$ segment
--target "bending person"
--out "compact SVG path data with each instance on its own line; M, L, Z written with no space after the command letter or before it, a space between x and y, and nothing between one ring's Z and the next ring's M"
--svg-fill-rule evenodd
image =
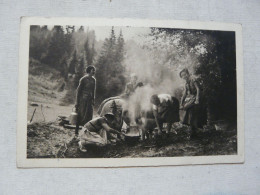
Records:
M113 114L111 113L107 113L109 114L105 114L105 116L95 118L85 124L79 134L79 140L81 140L77 143L79 144L79 148L82 152L86 152L87 151L85 147L85 146L89 145L104 146L108 144L109 142L108 138L110 135L110 133L118 135L119 137L124 135L120 132L110 127L113 125L115 119ZM111 137L112 137L118 141L121 140L111 135Z
M179 101L174 97L168 94L154 94L150 99L150 101L153 105L152 109L155 120L158 130L158 134L160 134L162 133L163 123L167 123L167 127L166 131L167 135L171 129L172 123L180 121L179 120Z

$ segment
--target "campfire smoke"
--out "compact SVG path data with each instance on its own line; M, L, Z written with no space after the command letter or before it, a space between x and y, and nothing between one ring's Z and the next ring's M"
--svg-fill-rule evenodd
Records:
M136 116L138 115L140 111L146 111L150 110L152 106L150 102L150 97L154 94L169 94L176 97L177 88L179 93L177 98L179 98L181 92L184 86L184 82L179 76L179 72L184 68L188 68L191 73L198 62L187 50L185 55L180 56L176 55L178 59L175 64L170 64L173 62L170 60L166 61L169 58L168 53L170 48L171 53L179 53L174 46L165 45L159 49L148 49L142 46L137 44L133 41L126 44L127 50L127 54L125 62L126 72L127 73L126 78L128 78L132 73L136 74L138 78L138 82L143 82L144 86L136 89L134 93L130 96L127 107L132 122L134 125ZM163 44L163 40L161 43ZM150 45L152 47L154 46Z

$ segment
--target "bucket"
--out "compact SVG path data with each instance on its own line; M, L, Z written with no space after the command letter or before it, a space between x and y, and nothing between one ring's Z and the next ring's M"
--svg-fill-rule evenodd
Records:
M77 121L78 115L76 112L75 107L74 109L73 107L72 112L69 117L69 121L71 125L76 125Z

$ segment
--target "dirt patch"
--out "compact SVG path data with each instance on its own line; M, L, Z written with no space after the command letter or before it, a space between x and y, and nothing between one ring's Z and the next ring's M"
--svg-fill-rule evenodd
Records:
M73 130L63 128L63 127L58 126L53 123L35 123L31 125L28 125L27 132L27 157L30 158L55 158L59 150L63 147L65 143L69 143L74 134Z
M73 129L68 129L59 126L53 123L37 123L28 126L27 153L27 158L128 158L137 157L135 158L144 157L167 157L190 156L219 155L229 155L237 153L237 144L236 129L228 129L224 131L215 131L199 132L197 138L193 140L188 139L189 132L187 127L176 129L177 135L172 133L167 137L163 136L159 138L141 142L139 141L134 143L128 142L119 143L115 145L111 145L103 147L99 147L91 146L87 147L88 153L83 153L79 151L77 141L74 137L74 133Z

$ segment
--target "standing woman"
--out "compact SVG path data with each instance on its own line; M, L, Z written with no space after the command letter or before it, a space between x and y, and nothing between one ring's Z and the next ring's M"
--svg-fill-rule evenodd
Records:
M94 66L89 66L85 69L87 74L80 79L79 84L76 91L76 103L75 107L78 114L77 124L76 125L75 134L78 135L79 125L84 125L93 118L93 108L95 101L96 83L96 79L94 78L95 72L96 70Z
M184 115L182 120L183 124L189 125L191 128L191 138L192 138L196 137L198 125L199 113L200 90L198 82L196 80L192 79L189 73L188 69L184 69L179 73L180 77L186 81L183 95L181 99L181 104L180 108L184 110Z

